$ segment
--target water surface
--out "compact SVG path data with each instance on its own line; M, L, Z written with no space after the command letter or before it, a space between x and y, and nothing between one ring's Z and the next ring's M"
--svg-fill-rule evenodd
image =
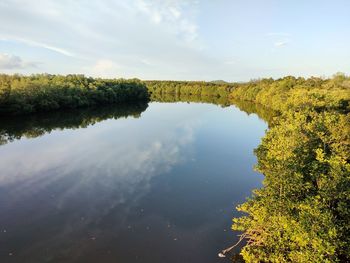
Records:
M252 151L258 144L268 125L254 114L249 115L234 106L222 107L210 104L182 103L163 103L151 102L148 107L140 107L135 110L124 110L122 114L111 108L102 112L93 110L62 114L55 118L31 117L3 120L0 126L0 206L0 262L119 262L123 263L136 262L156 263L189 262L226 262L216 256L218 251L233 244L238 238L230 229L232 217L236 215L235 206L251 195L251 190L261 186L262 176L252 171L256 160Z

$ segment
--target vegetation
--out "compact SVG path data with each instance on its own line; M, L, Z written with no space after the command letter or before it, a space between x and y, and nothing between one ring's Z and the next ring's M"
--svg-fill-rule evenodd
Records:
M336 74L332 79L323 79L314 77L307 79L301 78L297 78L290 76L278 80L268 79L264 79L240 84L236 84L230 95L231 98L255 102L281 112L284 112L290 109L294 110L309 109L311 108L317 111L331 110L333 109L339 111L346 112L350 112L350 78L345 76L344 74Z
M207 82L191 81L144 81L150 94L157 94L161 95L166 94L175 94L183 96L186 95L194 95L199 96L203 98L209 96L223 97L227 97L234 87L232 84L223 84L221 83L219 84Z
M349 102L350 91L349 78L342 75L337 75L332 79L325 80L312 78L307 80L288 77L276 81L268 80L257 81L242 85L233 91L231 97L244 99L267 105L280 112L273 120L271 127L255 152L258 158L257 170L265 175L262 189L255 190L253 197L237 208L247 215L234 219L233 229L243 231L242 238L246 238L247 242L241 253L247 262L350 262L350 125Z
M81 75L69 75L65 76L44 74L28 76L0 74L0 114L16 114L29 113L61 109L66 109L105 104L122 103L133 101L147 101L149 96L145 85L138 80L108 79L95 79Z

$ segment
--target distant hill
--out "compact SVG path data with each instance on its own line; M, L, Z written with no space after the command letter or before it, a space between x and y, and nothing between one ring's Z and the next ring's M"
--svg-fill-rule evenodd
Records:
M215 81L210 81L210 83L219 84L227 84L229 83L223 80L213 80Z

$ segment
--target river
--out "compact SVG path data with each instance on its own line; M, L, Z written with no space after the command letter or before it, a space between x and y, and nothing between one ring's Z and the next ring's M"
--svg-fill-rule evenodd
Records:
M0 262L38 263L43 262L114 262L171 263L188 262L199 263L228 262L217 256L218 252L237 241L237 234L230 229L233 217L239 215L234 208L252 194L252 190L261 186L262 176L252 170L256 161L253 151L258 145L267 128L267 123L255 114L248 114L233 105L225 107L208 103L192 103L180 102L168 103L152 102L135 108L113 106L108 108L71 111L39 116L27 116L1 120L0 129L0 226Z

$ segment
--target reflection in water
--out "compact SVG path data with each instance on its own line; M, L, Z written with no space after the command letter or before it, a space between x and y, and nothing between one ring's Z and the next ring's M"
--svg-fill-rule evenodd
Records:
M225 96L218 97L216 96L207 96L193 95L174 93L168 93L164 94L151 94L151 101L164 102L168 102L172 103L177 102L184 102L191 103L189 102L201 103L208 103L222 106L223 107L227 107L231 105L235 105L237 107L242 111L246 112L248 115L253 114L258 116L267 123L271 124L273 123L273 119L278 113L278 112L259 104L249 101L239 100Z
M56 111L32 115L14 116L9 117L1 116L0 129L0 145L16 139L20 139L23 135L27 138L34 138L50 132L55 129L65 129L84 128L88 126L104 120L113 118L114 119L131 116L138 118L143 111L145 111L148 105L147 103L135 103L131 105L113 105L101 107L94 107L82 109L68 110Z
M232 98L231 97L230 102L241 110L245 112L249 115L251 114L256 115L267 123L269 124L269 126L273 125L273 118L279 115L279 113L271 109L259 104L248 101L239 100Z
M172 102L170 103L179 102L185 102L208 103L218 105L225 107L226 107L232 104L229 100L228 97L224 96L219 97L217 96L210 96L192 95L186 94L172 93L158 94L155 93L151 94L151 101L164 102Z
M124 113L111 109L77 111L64 117L58 113L47 117L31 117L21 121L11 120L1 123L4 141L19 139L0 147L0 245L0 262L222 262L217 256L217 251L233 242L230 229L233 207L244 200L250 193L251 189L260 186L261 177L253 173L251 168L255 162L252 150L258 143L267 125L254 115L248 116L234 107L220 108L213 105L180 103L174 104L152 103L140 118L116 118L128 115L138 116L147 107L142 105L137 109L125 109Z

